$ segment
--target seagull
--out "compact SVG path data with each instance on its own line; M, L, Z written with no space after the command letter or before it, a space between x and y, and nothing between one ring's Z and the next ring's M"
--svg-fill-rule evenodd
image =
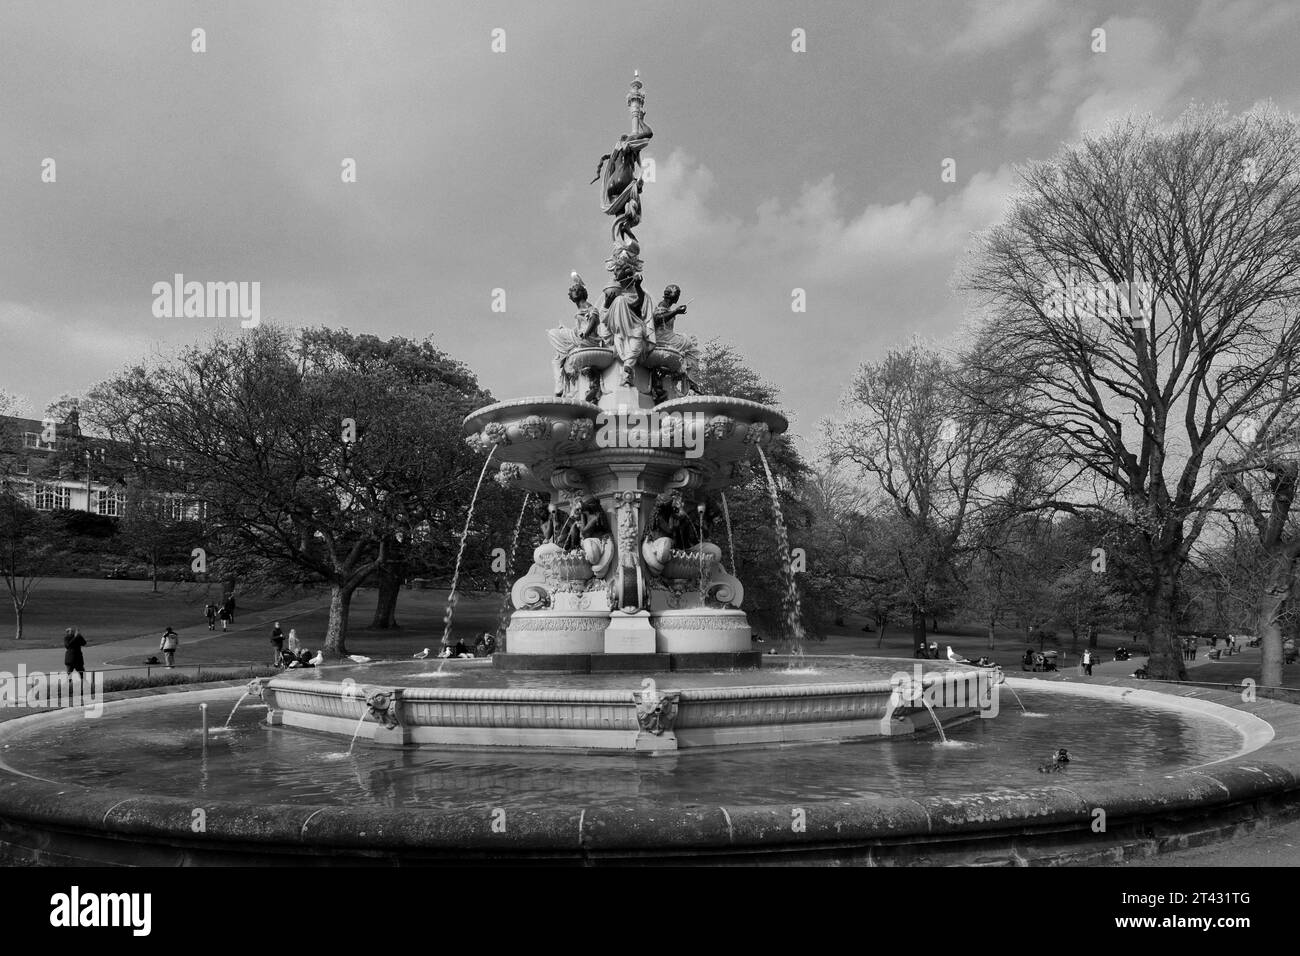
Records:
M353 662L358 664L362 664L370 662L372 658L359 655L349 655L348 659Z
M323 650L318 650L317 654L309 661L312 666L319 666L324 663Z
M950 645L946 645L947 649L947 658L950 662L959 663L968 663L970 661L956 654Z
M420 652L418 652L412 655L413 659L417 659L422 660L428 658L430 654L430 649L427 647Z

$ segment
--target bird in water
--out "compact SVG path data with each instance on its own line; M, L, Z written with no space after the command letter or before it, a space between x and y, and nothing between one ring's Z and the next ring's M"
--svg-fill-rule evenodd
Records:
M1050 762L1041 765L1037 768L1040 773L1052 773L1062 771L1071 760L1070 756L1065 748L1060 748L1055 752Z
M413 654L413 659L423 660L428 658L430 654L430 649L427 647L420 652Z

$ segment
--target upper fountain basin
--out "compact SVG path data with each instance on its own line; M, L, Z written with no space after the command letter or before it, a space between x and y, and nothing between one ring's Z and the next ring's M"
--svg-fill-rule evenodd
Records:
M547 397L527 397L498 403L480 408L466 416L462 426L471 445L485 451L495 447L498 460L529 465L586 449L591 445L595 419L600 410L597 406L582 400Z

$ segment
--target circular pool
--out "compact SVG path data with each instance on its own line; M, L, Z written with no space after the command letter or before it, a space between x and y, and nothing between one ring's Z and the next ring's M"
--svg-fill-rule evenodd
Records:
M1194 689L1163 693L1128 681L1055 682L1010 679L997 719L970 718L945 728L946 742L932 729L908 737L645 753L591 753L492 748L389 747L265 723L266 706L251 698L221 727L243 688L229 687L112 701L97 720L69 710L23 717L0 724L0 855L25 862L340 862L365 863L527 860L586 863L656 860L720 862L1005 863L1112 859L1174 847L1249 827L1289 808L1300 786L1296 707L1269 701L1243 703L1232 694ZM813 661L813 667L766 674L772 681L821 682L846 673L835 661ZM359 678L417 680L437 667L405 663L352 671ZM466 668L455 677L428 677L437 684L547 680ZM213 727L205 748L199 726L199 703L207 703ZM1063 769L1044 771L1058 747L1073 757ZM682 678L730 683L743 676L708 674ZM597 681L626 686L627 675L602 675ZM327 673L301 676L306 683L340 678Z

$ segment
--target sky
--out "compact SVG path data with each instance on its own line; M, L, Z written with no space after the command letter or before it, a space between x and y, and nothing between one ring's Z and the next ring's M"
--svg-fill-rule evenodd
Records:
M692 305L677 330L734 343L753 368L779 387L795 433L812 442L859 366L916 337L952 344L969 317L950 279L976 234L1000 219L1016 186L1016 168L1133 110L1171 121L1192 102L1220 102L1236 113L1264 100L1300 112L1300 4L1284 0L1049 3L1045 0L815 2L388 2L107 3L7 0L0 8L0 382L37 413L61 394L83 392L128 363L240 329L240 317L156 317L155 282L259 282L262 321L293 327L324 325L433 341L470 366L498 400L551 391L547 329L572 321L568 274L577 270L594 290L604 284L610 219L600 213L596 162L630 126L625 94L635 68L644 83L656 178L645 186L640 237L648 291L675 282ZM343 162L355 161L356 182L343 182ZM204 30L205 52L194 52L194 29ZM800 288L807 311L791 309Z

